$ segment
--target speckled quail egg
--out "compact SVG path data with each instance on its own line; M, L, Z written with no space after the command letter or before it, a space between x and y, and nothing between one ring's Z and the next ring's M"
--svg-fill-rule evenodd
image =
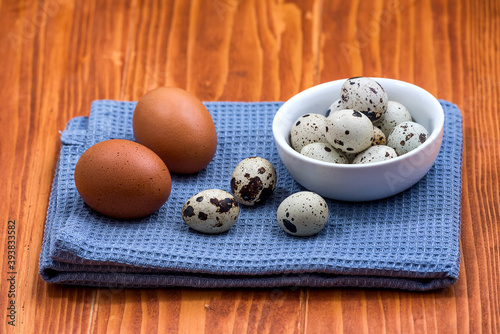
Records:
M357 153L362 151L371 146L374 135L373 125L367 116L355 110L341 110L332 114L327 118L325 135L328 142L335 148L347 153Z
M328 221L329 210L326 201L319 195L315 193L307 191L302 191L291 195L281 202L277 210L277 220L280 227L288 234L296 236L310 236L316 234L322 230Z
M251 157L243 160L237 165L233 171L230 183L231 191L238 202L245 205L251 206L264 201L272 194L276 186L277 180L277 175L274 166L266 159L259 157Z
M388 101L387 109L380 119L374 122L374 126L380 128L387 138L396 125L406 121L412 121L412 118L408 110L405 106L400 103L393 101Z
M382 131L382 130L375 126L374 127L374 138L372 144L372 146L381 145L386 145L386 137Z
M290 135L290 141L293 148L298 152L300 152L302 148L308 144L315 142L327 142L325 138L325 125L326 117L322 115L318 114L310 113L299 117L292 127Z
M305 156L318 160L326 162L345 164L350 163L344 153L336 149L328 143L312 143L307 145L302 149L300 153Z
M413 122L404 122L397 125L392 131L387 140L387 145L393 148L399 156L409 152L421 145L426 141L429 135L427 130L421 125L417 123Z
M358 154L354 159L352 163L355 164L364 164L387 160L398 157L394 149L388 146L384 145L376 145L378 146L373 146Z
M327 117L334 112L340 110L345 109L342 105L342 101L340 98L332 103L327 111L325 116Z
M233 196L229 193L225 191L217 189L209 189L200 192L189 199L184 205L182 209L182 218L187 225L193 229L202 233L213 234L223 233L231 228L237 220L239 215L239 205Z
M388 96L382 86L376 81L370 78L364 77L354 77L346 80L341 87L341 93L342 105L344 109L352 109L357 110L366 115L372 122L378 120L383 115L387 108Z

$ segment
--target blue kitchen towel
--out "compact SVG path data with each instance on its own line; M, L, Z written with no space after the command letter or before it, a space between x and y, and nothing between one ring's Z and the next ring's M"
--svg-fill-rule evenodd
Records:
M294 181L280 161L272 136L272 120L282 102L205 102L214 120L218 135L217 153L208 167L194 175L172 175L172 193L163 207L151 216L133 221L122 221L105 217L93 211L82 201L75 187L73 174L75 165L81 154L92 145L103 140L118 138L133 140L132 121L135 102L100 100L93 102L89 116L71 119L61 137L62 144L51 193L40 260L40 275L46 281L52 283L108 287L272 287L295 286L320 287L370 287L412 290L430 290L447 286L457 281L460 262L460 222L462 147L462 121L460 110L450 102L440 101L445 111L445 126L442 146L435 164L424 178L411 188L393 197L371 202L355 203L327 200L330 211L328 224L319 234L306 238L292 237L281 230L276 221L276 211L281 201L291 194L304 189ZM181 219L181 208L187 199L202 190L216 188L230 191L230 180L233 169L241 160L251 156L262 156L275 166L278 176L278 185L273 195L263 204L252 207L241 206L239 219L228 232L218 235L206 235L190 229Z

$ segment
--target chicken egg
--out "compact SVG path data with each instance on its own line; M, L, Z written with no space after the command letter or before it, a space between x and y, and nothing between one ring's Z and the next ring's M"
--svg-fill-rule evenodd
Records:
M98 212L107 216L120 219L133 219L148 216L160 208L167 200L171 191L171 179L169 171L166 165L153 151L142 145L129 140L117 139L111 139L96 144L87 149L80 157L75 167L74 176L76 188L85 203Z
M195 173L205 168L211 161L216 151L217 143L216 129L212 117L202 102L192 94L179 88L169 87L162 87L150 91L139 100L133 114L133 130L136 141L151 149L161 157L171 172L185 174Z

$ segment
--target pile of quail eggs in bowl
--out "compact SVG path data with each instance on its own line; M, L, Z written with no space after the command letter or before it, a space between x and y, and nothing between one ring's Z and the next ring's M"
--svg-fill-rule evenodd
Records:
M346 201L367 201L380 199L392 196L405 190L417 183L431 168L440 149L443 134L444 118L443 110L438 100L424 89L409 83L392 79L381 78L355 77L321 84L301 92L285 102L277 112L273 121L273 134L279 155L286 168L296 181L308 190L327 198Z

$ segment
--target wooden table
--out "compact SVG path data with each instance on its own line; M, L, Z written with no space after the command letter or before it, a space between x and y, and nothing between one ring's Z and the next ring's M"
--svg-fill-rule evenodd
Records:
M410 0L333 1L321 0L270 1L260 0L137 1L5 0L0 2L0 99L2 103L0 114L0 222L1 283L0 292L0 333L102 333L106 332L143 333L331 333L335 332L358 333L500 333L500 327L500 108L500 1ZM386 290L285 288L277 289L104 289L47 285L38 275L38 262L51 184L60 146L60 132L71 117L88 115L91 102L96 99L137 100L150 89L166 85L184 88L206 101L282 101L315 84L356 75L388 77L411 82L459 106L463 114L464 144L461 247L462 257L459 282L449 288L425 293ZM8 232L15 223L15 327L9 324L9 296Z

